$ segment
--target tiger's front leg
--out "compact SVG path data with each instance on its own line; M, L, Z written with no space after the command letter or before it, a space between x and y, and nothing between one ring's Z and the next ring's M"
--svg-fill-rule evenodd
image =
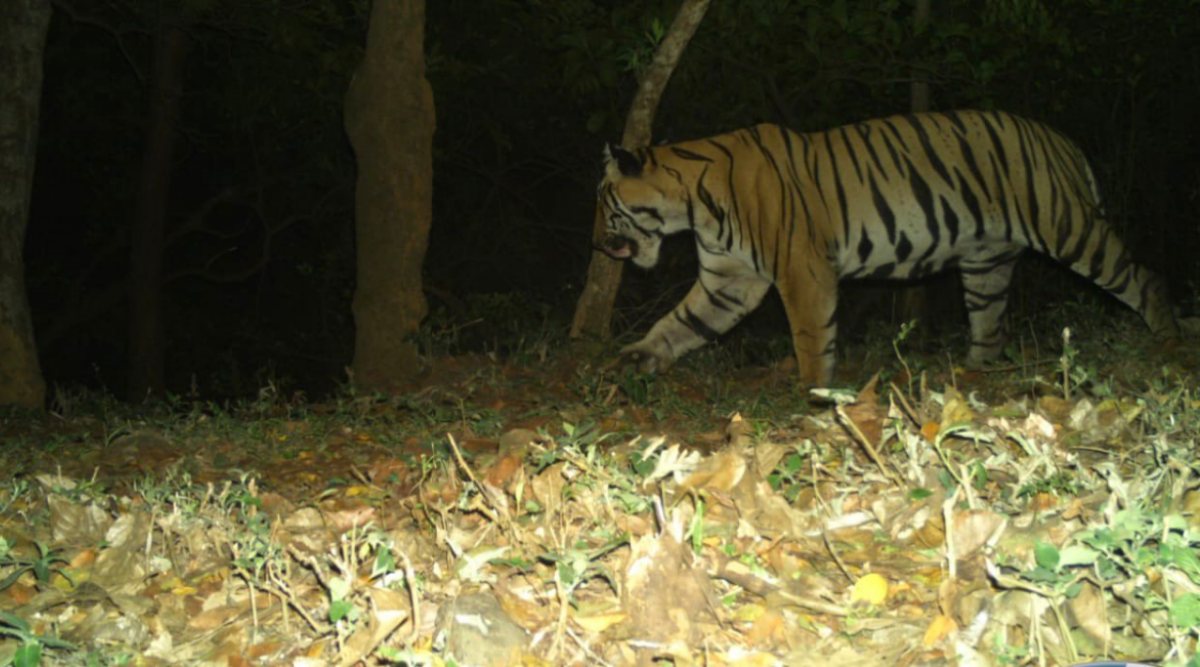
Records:
M832 265L822 259L794 263L777 285L787 314L801 381L806 386L824 387L831 383L834 370L837 326L836 317L838 290L838 277Z
M771 283L755 275L729 275L706 268L702 265L700 277L680 304L659 320L641 340L625 347L620 352L621 357L636 364L644 372L656 372L665 369L684 354L701 346L729 330L748 313L758 306Z

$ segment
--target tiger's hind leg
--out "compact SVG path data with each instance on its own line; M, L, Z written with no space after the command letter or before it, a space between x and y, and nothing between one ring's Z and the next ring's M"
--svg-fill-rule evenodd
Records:
M1006 339L1004 316L1007 308L1008 295L1019 250L1006 249L998 253L981 254L965 258L959 264L970 329L970 346L967 361L969 366L978 367L1001 357Z

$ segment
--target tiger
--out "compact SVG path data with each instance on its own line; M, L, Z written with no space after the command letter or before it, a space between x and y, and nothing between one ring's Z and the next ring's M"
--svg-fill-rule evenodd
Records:
M890 116L806 134L765 123L702 139L633 149L607 144L597 194L605 232L597 245L610 256L649 269L657 264L663 237L683 231L694 232L700 275L683 300L652 326L642 339L621 349L619 355L647 372L661 371L683 355L719 337L756 308L772 285L779 291L788 321L801 382L808 386L829 386L834 373L839 280L848 279L918 279L950 267L960 270L970 333L967 366L979 368L1003 355L1007 298L1016 260L1027 248L1050 256L1084 276L1137 312L1153 333L1167 340L1180 336L1162 278L1135 261L1106 220L1093 171L1077 144L1044 124L1005 112L965 110Z

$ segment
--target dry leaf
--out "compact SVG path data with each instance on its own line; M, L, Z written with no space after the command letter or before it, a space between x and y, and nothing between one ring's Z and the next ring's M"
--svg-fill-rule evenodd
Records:
M943 393L944 399L940 422L941 429L953 424L973 422L976 418L976 413L971 408L961 393L952 387L947 387Z
M227 606L221 606L204 611L192 617L188 622L188 627L193 629L205 631L217 628L232 620L238 616L239 610L233 607Z
M753 426L743 418L740 413L735 412L730 418L726 428L725 438L728 445L735 447L743 447L751 444L751 437L753 433Z
M786 629L783 617L779 610L767 609L757 618L745 634L746 643L751 646L759 646L770 645L783 640L783 635Z
M744 450L730 447L702 459L691 474L679 482L679 486L682 491L698 488L710 491L728 492L740 482L746 471L747 463L743 454Z
M921 434L924 439L930 442L934 442L940 430L940 424L935 421L926 421L921 428Z
M878 444L882 436L883 425L886 414L885 409L880 405L876 389L879 377L877 372L868 382L859 393L854 403L845 406L844 411L847 417L852 421L868 442L873 446Z
M937 645L957 630L957 623L950 617L943 615L939 615L930 623L925 632L922 641L922 646L927 649Z
M510 455L522 459L534 444L545 444L547 439L534 431L522 428L514 428L501 435L498 443L499 453L503 456Z
M511 453L502 456L485 472L484 479L493 486L502 488L506 486L508 482L518 471L522 469L523 455L515 453Z
M603 632L610 627L627 619L628 615L622 612L615 612L613 613L586 616L578 615L573 615L572 618L576 624L580 626L586 632L593 634L598 634Z
M668 531L656 536L648 535L633 541L630 546L629 560L624 572L625 582L622 592L622 606L629 616L628 626L635 637L664 644L677 641L694 646L703 639L702 622L716 623L712 614L714 595L704 569L695 563L691 551Z
M1080 629L1102 645L1108 645L1111 639L1112 631L1106 608L1105 597L1095 584L1088 582L1083 582L1077 596L1068 599L1067 604L1069 616Z
M971 556L984 546L991 537L1005 522L1004 517L988 510L970 510L955 512L953 516L954 530L953 536L955 556L960 560Z

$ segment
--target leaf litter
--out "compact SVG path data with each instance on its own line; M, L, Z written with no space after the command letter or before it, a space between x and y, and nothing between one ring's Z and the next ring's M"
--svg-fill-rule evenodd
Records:
M392 398L347 396L322 405L276 399L234 410L193 403L150 416L75 407L48 421L6 419L2 464L14 472L0 492L0 664L79 664L300 665L936 665L1072 664L1102 658L1183 664L1194 659L1200 618L1200 487L1195 452L1200 400L1183 379L1165 377L1141 393L1042 390L1014 400L983 400L978 377L873 380L857 391L803 396L783 382L725 398L747 414L675 398L672 381L706 393L686 369L664 379L560 372L538 385L530 371L498 366L448 384ZM642 401L629 400L632 380Z

